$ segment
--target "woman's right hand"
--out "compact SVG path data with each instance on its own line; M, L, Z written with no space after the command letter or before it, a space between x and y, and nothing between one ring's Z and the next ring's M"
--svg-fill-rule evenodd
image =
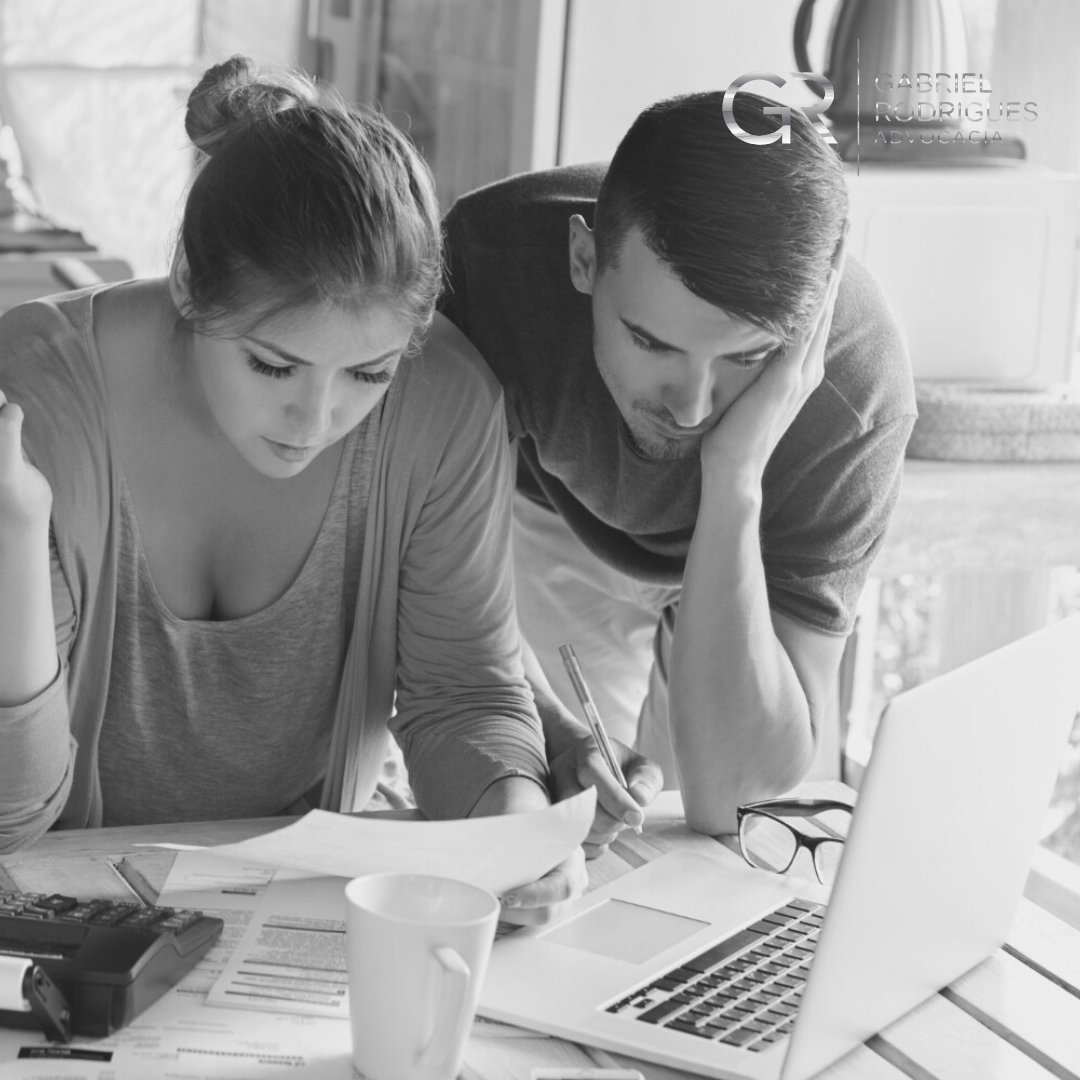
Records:
M28 461L22 447L23 410L17 405L9 401L0 390L0 528L8 527L21 528L39 526L49 520L52 503L52 492L46 477Z

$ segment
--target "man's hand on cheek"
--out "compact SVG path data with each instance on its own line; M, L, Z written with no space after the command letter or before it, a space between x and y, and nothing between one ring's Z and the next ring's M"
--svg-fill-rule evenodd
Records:
M823 379L825 351L839 277L833 269L825 297L813 324L764 367L760 375L732 404L702 442L702 462L706 475L720 469L759 482L772 452L807 400Z

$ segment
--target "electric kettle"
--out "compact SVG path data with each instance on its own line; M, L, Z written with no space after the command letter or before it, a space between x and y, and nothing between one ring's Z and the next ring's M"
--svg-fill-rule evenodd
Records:
M1023 144L1017 139L998 140L995 144L971 146L940 137L929 150L923 140L907 140L900 155L894 146L883 145L876 132L886 128L906 127L908 133L917 129L923 138L928 132L966 131L971 125L947 108L943 120L941 104L958 102L963 74L969 70L966 30L960 0L838 0L830 27L824 70L810 60L807 44L813 20L815 0L802 0L794 19L793 44L798 70L822 72L833 86L835 96L826 116L842 158L855 159L857 120L861 121L861 158L943 164L974 163L987 157L1023 158ZM919 123L901 124L889 119L888 110L876 110L878 101L895 102L899 96L908 108L913 96L923 105ZM912 84L912 91L898 94L892 92L905 74ZM925 73L924 85L915 93L917 73ZM954 79L940 78L939 72Z

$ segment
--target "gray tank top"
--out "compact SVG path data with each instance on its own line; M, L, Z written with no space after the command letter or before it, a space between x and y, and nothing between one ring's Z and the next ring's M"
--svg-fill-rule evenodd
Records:
M273 815L288 807L323 778L342 669L354 618L365 518L381 411L379 407L345 439L340 466L322 526L299 574L283 595L261 611L228 621L180 620L167 609L153 585L126 483L121 485L116 629L106 711L100 738L99 763L105 826Z

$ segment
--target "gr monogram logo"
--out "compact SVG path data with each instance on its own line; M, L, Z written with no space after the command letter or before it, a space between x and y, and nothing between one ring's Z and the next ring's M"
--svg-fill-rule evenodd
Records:
M781 139L782 145L790 145L790 122L791 108L787 106L770 106L763 109L765 114L781 116L781 126L775 131L758 135L754 135L743 130L734 119L733 105L736 94L745 84L755 81L766 81L779 88L785 86L788 81L770 72L753 72L742 75L733 81L725 92L722 105L724 118L730 132L744 142L755 145L766 145ZM815 131L830 145L837 144L821 116L834 101L834 91L830 82L822 75L810 72L791 72L790 78L818 84L824 95L823 101L817 104L805 106L801 109L811 120Z

